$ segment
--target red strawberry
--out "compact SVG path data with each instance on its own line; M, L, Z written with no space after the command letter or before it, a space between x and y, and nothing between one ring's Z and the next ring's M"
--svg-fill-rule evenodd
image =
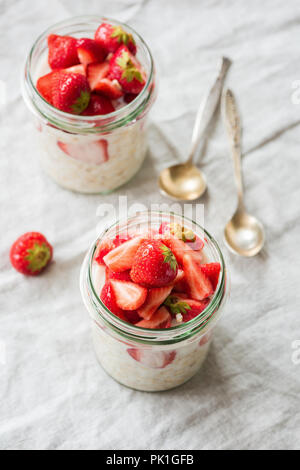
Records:
M101 139L96 141L88 143L68 143L57 141L57 144L62 151L66 154L73 158L84 162L88 164L99 165L109 160L108 148L108 144L105 139Z
M106 255L112 250L117 247L121 245L132 238L127 234L120 234L122 235L117 235L113 240L110 238L103 238L100 242L97 248L94 259L100 264L104 264L103 258Z
M96 92L104 95L111 99L116 99L120 98L123 94L122 88L117 80L111 80L107 78L103 78L96 83L95 90Z
M79 63L77 52L77 41L75 38L67 36L60 36L52 34L48 36L48 63L52 69L57 69L70 67Z
M99 81L106 77L108 77L107 76L109 72L109 64L108 62L104 62L102 63L93 63L88 65L87 68L86 75L87 73L87 79L91 90L94 91L96 88Z
M123 45L115 52L109 63L110 65L110 77L115 78L119 82L123 89L126 93L139 94L143 88L145 84L145 77L140 65L134 56L132 55L127 47Z
M138 313L144 320L149 320L157 309L161 306L167 297L168 297L172 290L172 286L166 286L168 287L154 288L149 290L146 300L143 306L138 309Z
M103 115L111 113L115 111L114 107L109 99L103 96L99 96L95 94L92 94L90 100L88 107L81 113L82 115L87 116Z
M37 232L28 232L19 237L13 244L10 250L10 260L13 267L19 272L26 275L38 275L43 270L44 270L51 260L53 255L53 248L42 234Z
M92 39L88 38L82 38L77 40L77 50L78 58L81 64L86 65L90 63L97 62L103 62L105 58L106 54L102 48L99 43Z
M143 241L143 237L136 237L126 242L109 252L103 259L105 263L112 271L116 272L120 272L129 270L132 266L134 257L140 245Z
M164 303L173 315L182 314L183 318L183 322L189 321L199 315L207 306L209 302L208 300L202 301L198 301L191 299L185 297L185 295L173 294L168 297Z
M218 283L221 267L220 263L217 262L215 263L202 264L201 267L202 272L205 274L210 281L212 285L214 290L216 289Z
M46 101L53 105L52 92L52 87L53 79L57 73L58 72L51 72L39 78L37 81L36 87L38 91Z
M143 242L136 252L131 271L131 277L134 282L144 285L147 287L163 287L173 282L177 276L178 268L177 262L171 250L159 240L148 240Z
M64 72L73 73L81 74L82 75L86 76L86 67L84 65L80 64L64 69Z
M62 71L54 75L52 82L52 93L53 105L60 110L68 113L79 114L87 108L90 98L90 89L86 77L80 74L74 73L67 73Z
M110 283L114 292L117 304L121 309L126 310L136 310L143 305L146 299L147 295L147 289L131 282L121 281L111 279Z
M202 300L205 298L210 296L213 292L213 288L210 280L206 277L197 261L189 254L185 254L183 258L183 267L191 296L194 300Z
M114 279L123 281L132 282L130 275L130 271L129 270L127 271L119 272L119 273L111 271L109 268L106 268L106 278L107 280Z
M114 52L118 49L121 44L127 45L130 51L134 54L136 53L136 48L135 41L132 35L128 33L120 26L115 26L108 23L102 23L96 31L95 36L95 40L100 44L102 48L108 52Z
M133 311L127 310L123 312L124 313L129 323L135 324L141 320L141 319L136 310L131 310Z
M159 233L166 236L171 234L172 235L186 243L188 247L194 250L199 251L204 247L204 243L192 230L181 225L177 223L173 223L163 222L160 227Z
M165 307L161 307L160 309L155 312L152 316L150 320L146 320L144 319L135 324L137 325L136 326L153 329L164 328L169 327L171 320L171 316L167 309Z
M192 251L192 249L183 242L183 241L168 233L164 233L162 240L165 245L172 251L176 259L180 266L182 266L183 262L183 258L186 253Z
M130 356L136 361L142 364L147 367L157 369L164 368L173 362L176 356L176 351L154 351L147 349L142 349L130 348L126 350Z
M105 305L110 311L121 319L125 321L127 321L127 319L124 313L121 308L117 304L115 295L111 285L109 281L108 283L105 283L102 289L100 296L100 298Z

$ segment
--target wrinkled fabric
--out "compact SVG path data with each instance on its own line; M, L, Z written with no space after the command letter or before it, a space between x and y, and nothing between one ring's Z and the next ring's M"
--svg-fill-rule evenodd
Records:
M299 177L300 111L295 88L300 77L299 60L299 5L297 1L193 1L167 0L163 2L130 0L49 1L1 0L0 5L0 76L2 92L5 84L7 106L1 108L0 171L1 199L0 312L0 449L252 449L299 448L300 415L299 410L300 366L295 341L300 340L299 239ZM79 293L79 272L85 253L102 226L99 207L107 202L117 205L119 195L128 195L128 204L139 202L145 204L169 202L157 190L157 176L162 167L186 158L197 107L216 73L218 58L225 54L234 61L226 81L237 97L243 125L245 200L248 210L265 223L266 243L263 253L252 259L241 259L228 253L223 243L223 228L236 207L236 193L228 144L221 114L217 113L201 163L210 187L204 198L206 227L218 240L227 260L230 276L230 298L218 327L205 366L191 381L175 390L156 394L137 392L123 387L108 377L98 364L94 355L89 330L89 319ZM56 185L40 169L31 116L22 99L19 82L25 56L37 36L50 25L72 15L99 14L127 22L140 32L150 46L157 65L159 88L158 100L152 111L149 132L149 155L138 177L110 196L87 196L66 191ZM8 255L10 245L22 232L40 230L54 246L54 261L43 276L26 279L11 268Z

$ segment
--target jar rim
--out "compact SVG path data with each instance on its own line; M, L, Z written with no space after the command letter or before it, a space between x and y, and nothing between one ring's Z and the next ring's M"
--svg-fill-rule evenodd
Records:
M155 97L151 86L153 82L155 72L154 61L149 47L143 38L130 26L111 18L93 15L87 15L83 16L75 16L59 22L52 25L42 32L35 41L30 50L25 62L25 79L22 83L23 97L31 109L34 105L34 111L51 123L55 125L63 128L65 123L69 124L70 130L91 132L108 131L132 121L141 114L150 101L151 105ZM46 101L37 89L32 76L32 66L33 56L38 46L50 33L61 28L78 25L86 25L92 22L99 24L105 21L123 27L137 39L143 47L149 61L150 66L146 84L140 93L129 103L113 112L104 115L86 116L78 115L67 113L56 108Z
M172 216L182 217L181 215L162 211L149 211L140 212L132 217L121 219L108 227L99 235L93 244L87 255L87 276L88 286L93 299L94 305L99 316L120 335L126 338L135 340L142 343L161 344L168 344L181 341L197 334L209 324L225 300L226 294L226 267L224 258L217 242L214 237L196 222L188 217L183 217L183 219L195 225L202 230L210 247L217 253L221 265L221 269L217 287L211 300L205 309L196 317L188 321L166 329L152 329L139 327L135 325L122 320L112 313L105 305L100 298L95 289L92 278L92 265L96 249L99 242L109 230L113 229L121 223L132 221L138 217L152 214L169 217ZM98 310L98 305L105 314L101 314Z

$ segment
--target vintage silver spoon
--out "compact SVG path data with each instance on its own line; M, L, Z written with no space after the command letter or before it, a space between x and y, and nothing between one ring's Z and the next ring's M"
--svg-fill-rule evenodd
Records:
M199 108L194 125L190 151L188 159L185 163L171 166L162 170L159 179L159 186L163 194L175 199L189 201L194 200L202 196L206 189L206 179L204 175L193 163L194 158L199 146L199 144L210 122L218 104L222 90L225 77L231 62L228 58L223 57L217 79Z
M241 127L235 99L231 90L227 90L224 97L225 117L234 165L234 172L238 196L238 203L236 211L231 219L225 226L224 235L225 242L228 248L233 252L241 256L250 257L254 256L259 253L263 246L265 238L263 225L257 219L246 212L243 200L243 187L241 161Z

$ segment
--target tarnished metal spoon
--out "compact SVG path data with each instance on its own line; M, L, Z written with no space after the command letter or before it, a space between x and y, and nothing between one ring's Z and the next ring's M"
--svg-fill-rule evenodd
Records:
M234 165L234 171L238 197L238 203L236 211L231 219L225 226L224 235L225 242L228 248L233 252L241 256L250 257L254 256L260 252L263 247L265 238L263 225L254 217L246 212L243 200L243 186L241 162L241 127L235 99L231 90L227 90L224 96L225 117Z
M174 165L163 170L160 175L159 180L159 186L163 194L168 196L174 199L188 201L194 200L202 196L206 189L206 179L204 175L193 163L194 158L199 146L200 142L204 135L215 111L218 105L223 86L225 76L231 62L228 58L223 57L217 79L199 108L194 125L190 151L188 159L185 163Z

